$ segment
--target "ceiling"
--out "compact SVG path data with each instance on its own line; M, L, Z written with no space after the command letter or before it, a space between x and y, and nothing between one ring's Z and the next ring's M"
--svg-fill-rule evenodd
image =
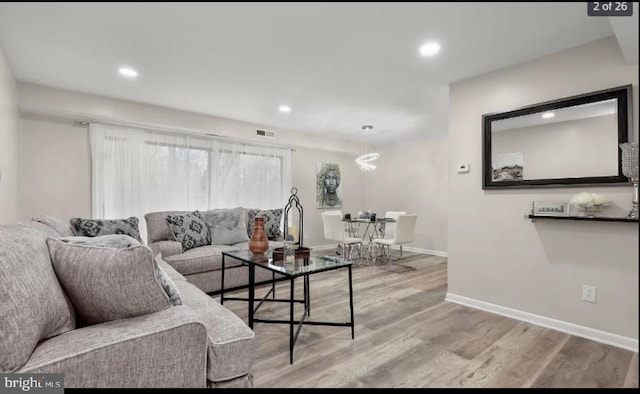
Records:
M637 52L637 11L635 24L618 23L615 30L607 17L587 17L586 2L569 3L0 3L0 47L4 50L18 80L255 123L269 129L316 133L352 141L363 141L362 124L374 125L374 130L365 136L372 144L447 132L449 83L616 34L625 36L625 46ZM418 55L419 45L433 39L443 46L439 54L428 59ZM124 64L139 70L138 79L124 79L116 70ZM277 110L284 103L293 110L285 115Z

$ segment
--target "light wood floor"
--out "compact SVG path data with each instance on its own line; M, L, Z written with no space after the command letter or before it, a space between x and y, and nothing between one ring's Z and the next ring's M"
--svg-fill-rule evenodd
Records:
M638 387L638 353L606 345L527 323L444 301L447 288L447 271L446 258L421 255L397 263L417 268L412 271L397 273L370 266L353 266L355 323L355 339L351 339L350 327L303 326L294 350L294 364L289 364L289 329L287 325L257 323L254 328L257 340L256 360L252 369L254 387L321 388L510 387ZM349 318L347 269L311 275L311 319L346 322ZM257 314L263 318L288 318L288 303L264 303ZM224 305L246 321L247 307L245 302L229 301ZM276 287L277 298L286 298L289 293L288 282L280 282ZM301 314L302 306L297 304L296 319ZM267 289L259 288L255 295L263 295ZM303 286L300 279L296 284L299 291Z

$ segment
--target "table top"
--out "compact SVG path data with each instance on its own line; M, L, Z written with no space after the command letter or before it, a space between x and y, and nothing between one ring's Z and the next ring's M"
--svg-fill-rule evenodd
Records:
M282 260L273 260L271 247L264 255L257 255L248 250L226 251L222 252L223 256L231 257L242 261L248 264L252 264L275 272L290 277L294 277L351 266L352 263L343 259L338 256L311 256L307 258L298 258L292 263L287 263Z
M364 218L353 218L347 219L343 218L342 221L345 222L349 222L353 223L355 222L364 223L373 223L374 221L370 219ZM375 218L375 223L395 223L396 221L395 219L391 218Z

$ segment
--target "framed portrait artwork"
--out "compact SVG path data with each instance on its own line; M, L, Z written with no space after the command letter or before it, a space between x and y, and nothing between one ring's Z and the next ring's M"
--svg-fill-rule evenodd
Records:
M316 182L317 190L317 194L316 198L317 202L317 208L328 208L333 209L342 207L342 198L341 175L340 167L338 164L328 163L317 163Z

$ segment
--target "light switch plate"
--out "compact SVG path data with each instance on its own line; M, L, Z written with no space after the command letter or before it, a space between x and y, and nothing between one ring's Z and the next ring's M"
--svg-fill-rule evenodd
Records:
M460 173L468 173L470 169L469 167L470 167L469 163L459 163L457 166L457 172Z

